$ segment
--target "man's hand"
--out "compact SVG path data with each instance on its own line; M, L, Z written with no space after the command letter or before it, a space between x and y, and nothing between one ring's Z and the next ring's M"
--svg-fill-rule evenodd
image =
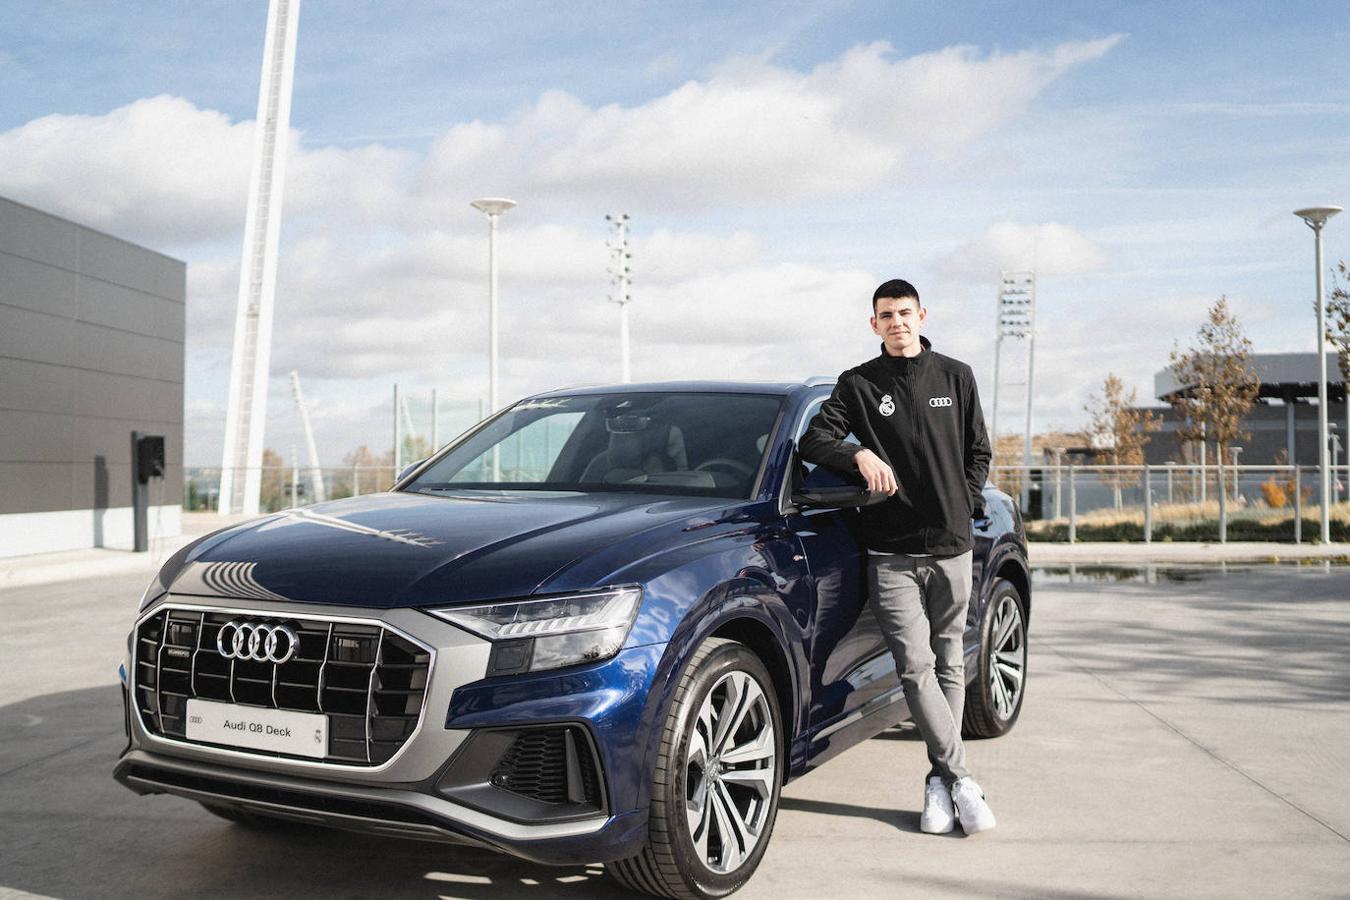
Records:
M889 496L894 495L897 489L897 483L892 468L883 461L869 449L862 449L855 455L854 460L860 473L866 481L868 490L883 492Z

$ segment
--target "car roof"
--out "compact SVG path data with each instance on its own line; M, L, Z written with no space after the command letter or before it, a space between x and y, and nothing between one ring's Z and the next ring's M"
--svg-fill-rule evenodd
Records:
M623 393L726 393L788 395L805 388L834 383L835 379L810 378L802 381L769 382L745 381L720 381L704 380L609 384L592 384L564 387L533 395L538 398Z

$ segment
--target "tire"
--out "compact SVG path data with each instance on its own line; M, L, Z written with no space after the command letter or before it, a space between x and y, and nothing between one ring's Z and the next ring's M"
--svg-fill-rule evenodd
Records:
M663 728L652 777L648 844L639 855L606 865L609 872L624 886L643 893L675 898L726 897L749 881L767 847L776 818L784 763L783 730L772 679L760 659L742 644L712 637L701 644L684 669ZM716 740L728 716L737 725Z
M1009 581L997 579L981 621L981 639L977 677L968 684L963 726L964 736L974 738L991 738L1006 734L1015 724L1020 714L1026 691L1027 663L1027 624L1026 603L1015 586Z

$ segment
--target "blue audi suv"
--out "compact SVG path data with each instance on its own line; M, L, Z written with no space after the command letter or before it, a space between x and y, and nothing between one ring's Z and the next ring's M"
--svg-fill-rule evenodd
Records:
M288 510L199 538L169 559L145 593L129 639L122 677L128 742L114 776L136 793L184 796L245 827L297 822L485 847L544 863L601 862L630 889L676 898L724 896L747 882L768 846L782 785L908 716L895 667L866 598L865 557L851 531L858 507L885 499L798 458L795 444L832 386L822 380L794 384L674 383L559 390L516 402L403 474L388 492ZM1023 528L1014 503L990 486L985 489L987 518L975 521L974 586L966 634L966 735L996 737L1015 725L1025 695L1030 586Z

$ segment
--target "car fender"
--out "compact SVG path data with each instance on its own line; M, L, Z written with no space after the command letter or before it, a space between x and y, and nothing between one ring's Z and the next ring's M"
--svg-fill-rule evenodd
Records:
M673 704L680 677L693 653L706 639L739 620L747 620L760 626L771 635L781 656L787 683L776 699L782 709L785 756L800 731L803 693L808 689L805 682L806 664L800 630L784 598L773 585L762 577L742 575L712 586L692 604L667 644L653 679L642 719L639 746L644 747L642 772L651 772L654 768L665 721ZM637 787L636 806L643 809L649 802L650 784L644 781ZM786 758L782 766L785 776L789 768Z

